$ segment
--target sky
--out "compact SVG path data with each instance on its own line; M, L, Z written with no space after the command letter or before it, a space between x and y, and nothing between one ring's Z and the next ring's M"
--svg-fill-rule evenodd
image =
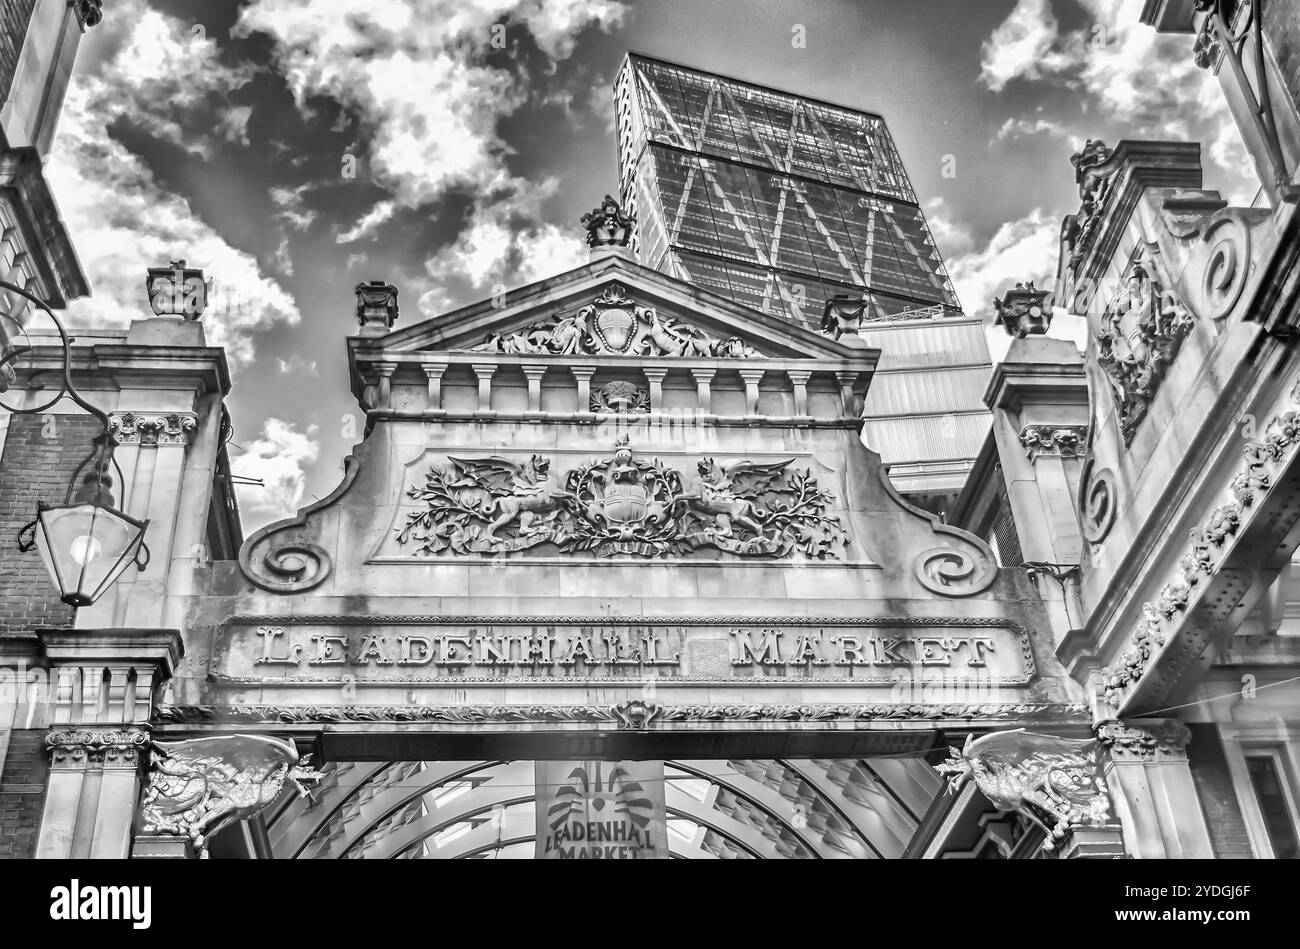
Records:
M989 320L992 298L1020 279L1051 286L1061 218L1079 205L1069 157L1088 138L1200 141L1206 182L1234 203L1249 204L1259 187L1215 80L1191 62L1191 36L1161 37L1137 22L1143 0L245 0L107 0L103 23L85 35L46 171L93 291L68 309L73 327L120 327L148 315L144 271L182 257L216 281L204 322L210 344L226 346L235 384L228 402L236 428L231 448L234 471L265 483L238 489L246 534L332 491L365 424L348 387L345 338L356 330L354 287L363 280L386 280L400 288L400 327L569 269L587 260L578 218L618 186L611 83L625 52L636 51L881 114L889 126L966 312Z

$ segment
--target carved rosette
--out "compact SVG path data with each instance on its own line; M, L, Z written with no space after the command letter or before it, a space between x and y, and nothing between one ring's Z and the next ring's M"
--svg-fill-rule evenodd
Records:
M494 334L470 351L512 354L621 355L744 358L755 355L754 349L736 337L719 339L678 321L660 317L653 307L637 305L620 282L615 281L606 285L594 301L571 316L560 317L507 334Z
M115 727L79 726L61 726L50 731L45 741L53 770L111 769L116 770L134 770L143 763L142 752L149 746L149 733L147 728L123 725Z
M287 782L305 796L304 784L316 782L320 774L305 765L310 756L300 759L295 746L290 742L259 735L230 735L184 741L155 743L141 811L142 833L149 835L170 835L187 837L201 857L207 857L207 840L227 824L254 817L264 808L274 802Z
M1190 731L1183 723L1170 720L1150 722L1109 720L1098 723L1096 730L1097 738L1107 750L1112 761L1121 762L1153 762L1170 759L1185 759L1187 746L1191 737Z
M1047 833L1043 848L1052 851L1060 840L1080 826L1107 824L1110 813L1109 795L1098 766L1096 741L1065 739L1016 729L989 734L977 739L972 733L962 749L951 748L949 760L935 766L937 771L949 777L949 790L956 793L967 780L972 780L996 808L1018 812Z
M1244 466L1231 481L1227 494L1232 499L1214 509L1204 523L1190 530L1188 551L1179 559L1176 574L1160 590L1155 599L1142 605L1130 647L1122 653L1117 664L1102 671L1104 696L1112 708L1119 708L1126 690L1144 674L1152 658L1166 642L1165 627L1187 610L1195 595L1195 589L1202 580L1216 572L1231 541L1238 532L1250 507L1272 487L1276 471L1293 455L1300 442L1300 411L1292 409L1273 416L1265 426L1262 440L1248 443L1243 449ZM1300 383L1290 389L1290 401L1300 407Z
M1087 425L1029 425L1022 429L1019 437L1031 463L1045 455L1073 458L1082 456L1082 448L1086 441Z
M173 446L187 446L191 444L199 423L195 413L187 412L155 413L149 412L110 412L109 433L117 445L138 445L144 447Z

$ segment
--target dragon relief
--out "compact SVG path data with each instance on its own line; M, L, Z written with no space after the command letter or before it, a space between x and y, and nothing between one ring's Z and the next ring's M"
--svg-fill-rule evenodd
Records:
M1077 740L1032 733L1022 728L976 736L970 734L963 749L950 748L950 759L934 766L939 773L949 776L949 792L957 793L965 782L971 779L995 808L1019 812L1045 832L1044 850L1051 851L1075 827L1107 823L1110 812L1109 796L1096 759L1097 741L1089 739Z
M624 435L609 457L569 470L562 481L552 473L550 460L536 454L523 463L499 456L477 459L448 457L449 467L430 469L422 486L412 487L406 494L421 505L396 532L399 545L413 544L416 553L423 556L509 553L549 544L567 553L590 552L599 557L622 555L654 557L689 553L705 546L740 556L833 558L848 541L839 518L827 513L832 499L806 470L792 469L793 459L763 464L744 459L723 465L710 458L699 460L693 486L685 483L681 474L658 461L637 458Z
M304 784L317 782L320 773L307 766L310 756L300 758L293 743L269 737L253 735L230 735L154 744L149 781L142 800L141 821L143 833L182 836L189 838L200 857L208 857L207 842L219 831L233 822L253 817L277 799L287 782L305 796Z

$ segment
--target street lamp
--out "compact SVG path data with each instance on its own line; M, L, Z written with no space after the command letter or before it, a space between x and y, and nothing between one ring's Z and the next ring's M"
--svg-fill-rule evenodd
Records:
M45 302L23 289L5 281L0 281L0 289L21 296L46 313L58 329L63 349L63 377L59 392L50 400L34 408L14 408L0 402L0 407L14 414L37 414L47 410L66 396L101 422L101 433L93 440L91 452L73 473L61 506L38 501L36 518L20 530L18 548L24 552L37 549L60 592L61 601L76 608L93 605L133 562L141 572L148 566L149 554L143 540L149 521L141 521L116 508L111 470L115 466L108 414L83 399L72 380L70 339L62 323ZM5 339L0 339L0 370L7 368L24 350Z

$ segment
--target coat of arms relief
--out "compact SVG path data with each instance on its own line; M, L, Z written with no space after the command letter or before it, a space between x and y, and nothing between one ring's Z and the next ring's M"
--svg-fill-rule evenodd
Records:
M541 454L522 462L498 456L476 459L448 457L448 466L431 468L423 485L410 488L407 496L423 504L397 529L397 541L423 556L508 553L550 544L565 552L654 557L685 554L705 546L740 556L834 558L848 542L839 518L828 513L832 499L806 470L793 468L793 459L766 463L744 460L724 464L702 457L689 478L657 460L638 459L625 436L607 457L558 474Z
M604 355L744 358L755 355L754 349L737 337L718 339L679 321L661 317L653 307L637 305L620 282L610 282L590 305L583 307L571 316L564 316L507 334L492 334L473 350L509 354Z

